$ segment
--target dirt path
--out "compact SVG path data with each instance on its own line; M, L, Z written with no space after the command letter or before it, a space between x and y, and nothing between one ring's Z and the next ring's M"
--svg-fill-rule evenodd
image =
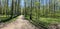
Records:
M0 28L1 29L38 29L38 28L31 24L29 21L25 20L23 15L19 16L16 20L16 21L10 23L5 26L6 27Z

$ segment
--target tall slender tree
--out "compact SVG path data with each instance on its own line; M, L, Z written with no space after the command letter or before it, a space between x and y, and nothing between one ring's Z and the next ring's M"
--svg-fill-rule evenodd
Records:
M31 0L31 5L30 14L30 18L32 21L32 0Z
M25 5L24 15L26 16L27 12L26 14L26 0L25 1L24 3Z
M1 0L0 1L0 14L2 14L1 4Z
M9 9L8 4L9 0L7 0L7 14L9 17L9 12L8 14Z
M21 13L20 6L20 0L18 0L18 8L17 6L18 10L17 8L18 12L18 16L19 14L19 10Z
M21 0L18 0L18 4L19 14L21 14Z
M14 0L12 0L11 11L11 17L10 18L14 17L13 16L13 6Z

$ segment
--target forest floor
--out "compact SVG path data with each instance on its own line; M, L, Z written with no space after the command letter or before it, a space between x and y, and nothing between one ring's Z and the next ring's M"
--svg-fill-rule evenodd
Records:
M24 17L25 16L21 15L19 16L18 16L16 20L12 22L7 24L3 27L1 27L2 26L4 25L0 25L0 28L1 29L40 29L38 28L29 22L28 20L24 19Z

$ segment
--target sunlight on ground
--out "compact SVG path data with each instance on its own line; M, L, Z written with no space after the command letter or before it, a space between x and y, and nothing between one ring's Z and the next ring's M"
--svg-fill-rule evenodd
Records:
M49 23L58 22L59 24L60 20L60 19L52 18L40 18L40 22L41 21Z

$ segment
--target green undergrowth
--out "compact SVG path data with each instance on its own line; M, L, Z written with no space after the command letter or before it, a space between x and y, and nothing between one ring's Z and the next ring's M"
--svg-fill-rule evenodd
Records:
M56 23L54 22L60 23L60 19L58 18L42 18L42 17L38 20L48 23Z
M18 16L14 18L13 18L10 20L4 23L10 23L15 21L18 17Z
M56 18L46 17L41 17L37 19L32 17L32 18L32 22L34 25L46 27L47 28L49 24L54 23L60 23L60 18ZM31 20L31 19L29 19L29 16L27 16L26 19L28 20Z
M0 23L8 23L12 22L16 20L18 16L12 17L14 18L6 17L2 16L4 17L0 17L0 21L1 19Z

